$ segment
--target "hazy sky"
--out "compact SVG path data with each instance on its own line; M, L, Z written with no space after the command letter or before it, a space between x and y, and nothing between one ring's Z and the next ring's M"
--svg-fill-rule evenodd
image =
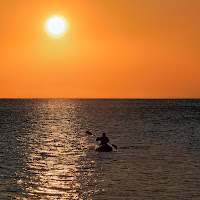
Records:
M6 0L0 2L0 21L1 31L0 35L1 51L0 65L1 69L0 78L0 98L41 98L45 97L66 98L200 98L200 0L27 0ZM46 20L54 14L64 15L69 24L69 31L61 38L52 38L45 32L44 27Z

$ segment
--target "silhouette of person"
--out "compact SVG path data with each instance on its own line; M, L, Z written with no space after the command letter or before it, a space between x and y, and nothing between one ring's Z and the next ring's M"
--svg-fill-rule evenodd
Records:
M108 136L107 138L105 133L104 133L103 132L102 137L97 137L96 141L101 141L100 145L108 145L106 144L110 142L109 141Z

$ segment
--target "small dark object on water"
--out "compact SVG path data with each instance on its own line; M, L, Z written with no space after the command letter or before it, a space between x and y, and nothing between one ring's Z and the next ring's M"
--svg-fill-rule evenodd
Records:
M103 152L111 152L112 151L112 147L110 145L106 144L102 145L96 149L96 151Z
M117 145L112 144L112 145L116 150L118 148Z
M89 135L92 135L92 132L88 131L85 132Z

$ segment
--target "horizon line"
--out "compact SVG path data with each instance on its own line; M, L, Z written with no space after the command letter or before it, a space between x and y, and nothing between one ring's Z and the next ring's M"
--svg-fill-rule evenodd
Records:
M179 97L173 98L102 98L104 97L99 98L91 97L93 98L83 97L85 98L81 97L55 97L57 98L53 97L14 97L8 98L0 97L0 100L7 99L91 99L92 101L92 99L96 100L94 99L105 100L109 99L118 100L188 100L192 99L196 100L200 99L200 98L196 97L190 98L184 97L186 98L177 98Z

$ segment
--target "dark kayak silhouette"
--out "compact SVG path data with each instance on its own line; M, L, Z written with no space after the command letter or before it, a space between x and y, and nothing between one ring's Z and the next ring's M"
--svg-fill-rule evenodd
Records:
M113 149L110 145L106 144L104 144L102 145L96 149L96 151L103 152L109 152L113 150Z
M107 138L105 132L104 134L103 132L102 137L98 137L97 136L96 141L100 141L101 143L100 142L100 147L97 148L96 151L103 152L109 152L113 150L112 146L113 147L116 149L117 149L117 146L113 144L109 145L108 142L109 144L109 139ZM89 135L93 135L91 131L87 131L85 132Z
M104 134L103 132L102 137L97 137L96 141L100 141L101 143L100 142L100 147L95 150L97 151L104 152L108 152L112 151L112 147L108 144L109 142L108 136L107 138L105 132Z

